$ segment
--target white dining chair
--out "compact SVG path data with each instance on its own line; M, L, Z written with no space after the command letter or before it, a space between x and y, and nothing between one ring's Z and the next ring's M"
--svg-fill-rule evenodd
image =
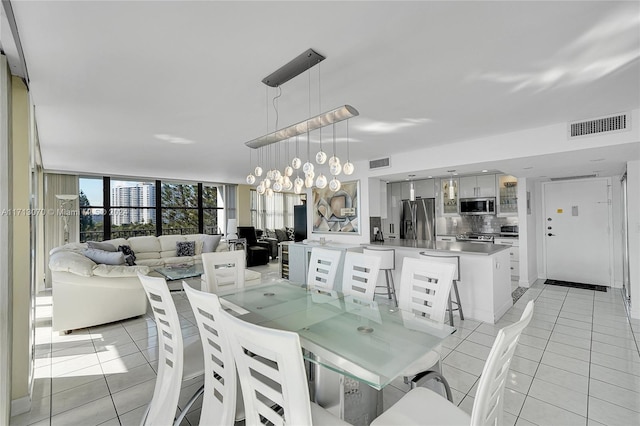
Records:
M221 290L230 289L244 288L245 284L245 278L246 260L244 250L233 250L226 252L212 252L202 253L202 260L204 273L202 277L201 290L210 293L217 293Z
M268 328L248 323L221 310L220 317L228 334L234 356L239 377L245 406L246 425L255 425L265 423L277 425L347 425L347 424L310 400L299 337L296 333Z
M471 415L431 390L420 387L411 390L386 411L372 422L372 426L400 425L405 426L418 425L422 426L435 425L440 426L455 425L494 426L502 424L504 397L504 390L511 361L521 334L523 330L529 323L533 315L534 301L529 301L519 321L500 330L495 340L480 377L472 410Z
M349 295L368 301L373 301L375 289L377 282L381 261L379 257L367 255L362 253L352 252L346 252L344 262L342 282L342 293Z
M425 317L440 324L444 323L446 309L455 271L455 265L447 263L436 262L423 258L405 258L402 266L400 287L399 306L403 311L412 312ZM441 374L440 357L441 345L428 352L405 369L402 374L405 383L410 384L412 388L427 380L435 379L443 384L447 398L452 401L451 390L445 378Z
M199 425L233 425L235 421L244 420L244 406L242 402L241 393L237 389L237 376L234 358L229 343L227 332L219 319L221 306L217 295L193 289L183 280L183 287L195 316L201 338L204 356L204 392Z
M308 267L307 284L310 287L322 288L330 290L334 288L336 275L342 255L342 251L338 250L324 249L315 246L312 250Z
M138 273L139 279L146 293L156 322L158 341L158 368L154 393L141 422L142 426L153 425L169 425L173 423L179 425L186 414L196 400L204 391L203 386L191 397L176 420L175 417L183 381L193 380L204 375L204 366L202 346L198 335L189 337L183 340L178 314L169 289L164 278L146 276Z

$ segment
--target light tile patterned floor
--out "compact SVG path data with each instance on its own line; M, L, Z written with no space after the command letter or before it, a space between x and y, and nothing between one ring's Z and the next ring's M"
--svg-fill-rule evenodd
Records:
M465 410L471 412L479 376L499 328L518 320L527 301L536 300L534 317L521 339L513 361L505 395L505 425L640 425L640 321L628 320L620 291L615 289L605 293L535 283L496 325L469 320L456 324L459 330L445 341L443 351L443 372L452 386L455 403ZM51 297L44 293L37 300L36 364L32 411L11 418L11 425L137 425L153 392L157 364L156 329L150 316L78 331L62 336L50 331ZM197 333L193 315L184 296L176 292L175 297L185 336ZM383 394L385 407L399 399L408 388L397 379ZM277 276L277 263L259 269L265 278ZM200 411L197 405L184 424L197 425ZM201 382L185 383L185 400Z

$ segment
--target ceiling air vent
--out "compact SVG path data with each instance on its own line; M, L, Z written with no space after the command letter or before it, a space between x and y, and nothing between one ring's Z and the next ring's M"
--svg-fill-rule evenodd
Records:
M372 169L383 168L390 167L390 158L388 157L386 158L378 159L369 161L369 168Z
M573 138L608 132L617 132L630 130L631 118L629 112L621 114L593 119L584 121L569 123L568 130L569 138Z

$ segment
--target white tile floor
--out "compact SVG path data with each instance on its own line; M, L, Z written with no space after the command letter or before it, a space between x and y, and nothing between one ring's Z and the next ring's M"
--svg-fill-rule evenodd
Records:
M479 376L496 334L500 328L517 320L528 300L536 300L534 318L522 337L511 367L510 377L505 394L505 425L640 425L640 321L627 319L620 291L615 289L605 293L535 283L496 325L467 320L458 325L458 331L444 342L443 372L451 384L455 403L467 411L471 410ZM46 293L38 297L36 364L32 411L11 418L11 425L137 425L152 394L155 381L157 348L155 324L148 316L78 331L62 336L50 331L51 297ZM175 297L185 335L198 333L190 307L180 292ZM407 389L401 380L397 380L383 391L385 406L393 404ZM277 263L258 268L266 279L277 275ZM199 407L186 416L190 425L198 424ZM187 397L201 383L187 383Z

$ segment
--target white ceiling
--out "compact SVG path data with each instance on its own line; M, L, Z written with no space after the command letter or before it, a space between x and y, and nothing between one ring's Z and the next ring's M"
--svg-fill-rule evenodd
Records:
M404 151L631 110L640 108L640 2L549 1L475 2L365 1L344 2L100 1L13 1L12 5L25 58L36 116L44 167L50 170L130 176L173 178L204 181L243 182L249 168L249 150L243 143L276 128L274 109L267 110L267 99L276 95L272 88L268 94L261 79L310 47L328 57L320 66L284 84L279 104L279 128L346 103L355 106L361 114L350 123L351 161L373 159ZM640 157L637 144L593 152L527 159L541 167L538 173L551 176L561 173L584 174L594 170L591 160L600 157L602 174L618 172L630 156ZM516 163L498 162L477 167L508 171ZM338 153L345 151L344 128L338 125ZM172 144L156 136L168 135L188 144ZM331 138L331 129L322 132L325 143Z

